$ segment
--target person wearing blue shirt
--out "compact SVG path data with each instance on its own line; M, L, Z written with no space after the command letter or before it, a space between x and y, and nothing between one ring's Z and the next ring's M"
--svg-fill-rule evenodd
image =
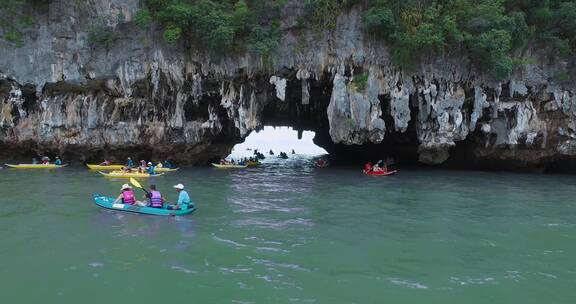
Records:
M60 158L58 157L56 157L55 162L54 164L59 166L62 165L62 162Z
M133 168L134 166L134 164L131 158L129 156L127 159L126 167Z
M173 164L168 160L165 160L163 166L166 168L174 168Z
M174 187L178 193L179 194L177 203L173 206L171 206L167 209L177 210L178 209L184 210L190 208L194 208L194 204L192 203L188 194L184 189L184 185L183 184L179 184L174 186Z
M155 175L156 174L155 172L155 168L151 162L148 162L147 167L148 165L147 169L147 173L151 175Z

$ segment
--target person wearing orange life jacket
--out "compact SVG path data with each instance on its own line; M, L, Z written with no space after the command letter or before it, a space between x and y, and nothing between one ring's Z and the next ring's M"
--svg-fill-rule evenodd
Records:
M156 190L156 186L152 184L152 185L149 186L150 191L149 192L146 196L149 200L149 202L148 207L155 208L163 208L163 205L164 201L162 196L160 192Z

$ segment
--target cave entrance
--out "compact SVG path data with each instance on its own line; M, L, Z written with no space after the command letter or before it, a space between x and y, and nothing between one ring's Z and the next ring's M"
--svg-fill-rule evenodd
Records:
M261 131L254 131L247 137L243 143L235 145L231 154L227 157L236 159L253 156L256 149L267 157L267 159L276 159L280 152L285 152L290 158L292 155L292 150L294 150L296 156L309 158L327 154L326 150L316 145L313 141L316 132L308 131L297 131L290 127L281 127L265 126ZM271 158L269 153L271 149L275 155Z

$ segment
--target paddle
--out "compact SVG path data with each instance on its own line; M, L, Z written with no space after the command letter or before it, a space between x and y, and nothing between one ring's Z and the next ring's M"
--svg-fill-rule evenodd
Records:
M135 187L140 189L144 191L147 194L149 194L149 192L141 186L141 184L135 179L131 177L130 179L130 183L135 186Z
M130 179L130 183L136 187L142 190L147 194L149 194L149 192L141 186L141 184L135 179L131 177ZM164 201L165 204L171 204L170 202Z

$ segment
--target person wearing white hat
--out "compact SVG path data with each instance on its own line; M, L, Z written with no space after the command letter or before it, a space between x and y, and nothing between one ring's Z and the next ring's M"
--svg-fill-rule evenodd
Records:
M132 205L136 204L136 200L134 192L129 184L123 184L121 188L121 193L114 202L114 203L118 203L120 202L124 204L127 204Z
M147 173L151 175L155 175L156 174L155 169L155 168L152 163L153 162L148 162L147 165L148 166L146 170L147 170Z
M121 193L114 202L115 203L120 203L131 205L146 206L147 204L143 202L137 201L136 198L135 194L132 188L129 184L123 184L121 188Z
M184 185L182 184L178 184L173 186L179 194L177 203L173 206L171 206L167 209L173 209L175 210L180 209L185 210L183 209L188 209L192 203L188 194L184 189Z

